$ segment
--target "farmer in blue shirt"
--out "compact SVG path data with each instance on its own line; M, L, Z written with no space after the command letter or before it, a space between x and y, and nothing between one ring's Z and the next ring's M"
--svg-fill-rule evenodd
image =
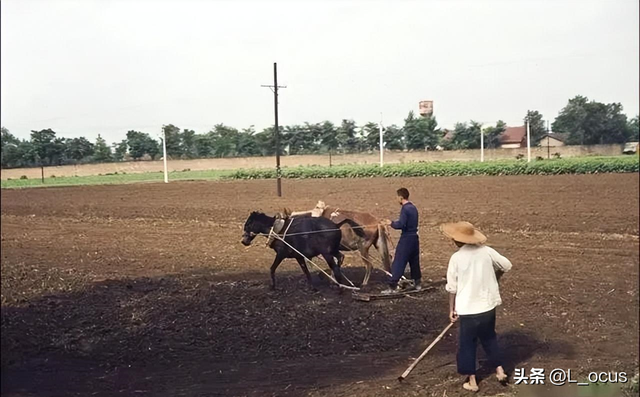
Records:
M409 201L409 191L405 188L401 188L397 190L398 200L402 207L399 220L392 222L388 220L385 223L395 229L402 231L401 237L397 246L392 266L392 275L390 283L390 288L381 292L384 294L389 294L398 292L397 286L400 279L403 275L408 262L411 270L411 276L414 281L414 286L416 290L421 290L420 249L418 231L418 211L412 202Z

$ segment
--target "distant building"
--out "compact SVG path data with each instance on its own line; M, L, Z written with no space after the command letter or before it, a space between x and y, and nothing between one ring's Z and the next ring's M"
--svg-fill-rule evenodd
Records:
M623 150L623 154L634 154L638 152L638 142L629 142L627 143L626 143Z
M452 140L454 135L454 130L444 129L442 131L442 137L443 141L447 142Z
M564 146L567 138L567 134L561 133L546 133L538 140L537 146L546 147L555 147Z
M445 128L441 130L441 141L444 145L448 143L452 140L454 135L454 131ZM444 150L444 146L438 145L434 148L439 151L440 151Z
M526 131L526 126L520 126L518 127L507 127L506 129L499 138L500 146L502 148L519 148L527 146Z

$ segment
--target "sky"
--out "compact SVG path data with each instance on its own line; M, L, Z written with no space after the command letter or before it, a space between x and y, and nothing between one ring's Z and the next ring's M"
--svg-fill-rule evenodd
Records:
M92 0L70 1L38 0L1 0L1 123L16 136L28 139L30 131L51 128L61 136L96 138L99 133L109 142L121 141L132 128L158 137L164 123L205 133L220 122L240 129L253 125L258 131L273 124L273 93L260 85L273 84L273 63L278 62L278 83L288 87L279 91L279 125L351 119L362 125L370 121L401 125L410 110L417 111L420 100L434 100L434 113L441 127L450 128L457 122L476 120L488 125L502 119L509 125L521 125L527 110L538 110L551 122L571 97L582 95L601 102L621 102L629 118L637 115L639 106L639 12L637 0L434 1L426 0L221 1L211 0Z

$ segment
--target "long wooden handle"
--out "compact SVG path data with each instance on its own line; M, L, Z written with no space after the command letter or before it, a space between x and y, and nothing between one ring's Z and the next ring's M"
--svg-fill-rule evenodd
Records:
M438 341L442 339L445 334L455 323L451 322L439 335L426 349L405 371L398 379L400 381L404 380L415 367L426 355Z

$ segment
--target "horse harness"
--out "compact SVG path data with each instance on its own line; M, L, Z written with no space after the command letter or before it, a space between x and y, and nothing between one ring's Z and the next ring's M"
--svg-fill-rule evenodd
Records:
M286 235L294 220L294 218L292 217L286 219L279 213L274 223L270 230L266 244L266 246L271 248L276 238L283 229L287 219L291 220L290 221L285 231L281 238L284 239Z

